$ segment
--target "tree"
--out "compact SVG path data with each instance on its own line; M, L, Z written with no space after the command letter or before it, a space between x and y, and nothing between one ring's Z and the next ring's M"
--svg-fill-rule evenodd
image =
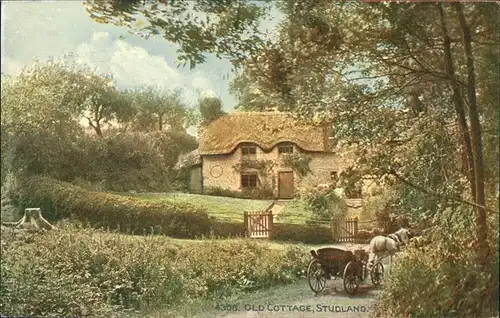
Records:
M442 204L450 198L475 207L479 260L484 259L487 243L485 180L491 180L492 176L484 177L483 166L482 128L487 124L481 117L485 109L478 102L478 91L486 92L491 82L478 80L475 64L483 64L499 45L498 24L493 17L498 15L498 6L491 4L467 5L396 3L359 4L353 3L307 2L286 2L280 7L288 15L275 44L263 49L246 62L244 73L266 91L264 95L302 116L333 121L337 141L345 142L356 159L355 168L369 174L384 177L390 176L399 182L416 187L421 191L441 197ZM431 163L430 176L445 175L441 180L414 175L414 167ZM456 168L456 148L463 149L463 171ZM464 186L469 188L469 196L463 192ZM460 180L466 176L467 184Z
M141 35L147 38L153 35L160 35L169 42L180 45L178 60L184 65L189 62L191 69L197 64L205 62L206 58L204 54L209 53L221 58L229 58L236 67L250 52L255 50L257 46L264 44L263 35L258 28L259 19L265 14L268 8L269 0L256 2L237 0L222 0L214 1L210 0L192 1L185 0L153 2L136 0L130 1L120 1L89 0L84 2L87 11L93 20L100 23L109 23L127 28L132 33Z
M222 103L220 99L216 97L199 97L198 102L198 107L200 114L202 123L207 123L214 120L224 114L222 107Z
M132 121L133 129L137 131L153 131L157 130L161 131L167 129L178 131L184 131L189 124L186 105L181 101L181 91L177 90L172 92L162 90L152 87L144 87L127 93L132 98L135 111Z
M112 78L108 76L104 77L89 73L82 76L86 83L85 88L81 93L86 97L83 103L84 107L84 116L87 120L89 125L96 133L98 137L103 137L102 129L103 125L111 123L113 121L124 122L130 119L132 108L131 102L127 95L120 91L113 85Z
M277 106L270 104L268 99L264 96L261 89L257 83L256 83L244 73L240 73L230 84L229 87L229 91L238 99L238 103L234 108L240 111L271 111L277 109Z
M63 179L72 173L75 164L69 157L72 149L76 147L79 139L83 134L83 128L79 123L83 109L82 103L84 95L80 94L82 87L77 70L61 62L53 62L37 63L31 68L23 70L20 75L2 82L2 114L1 118L2 136L2 175L6 171L10 171L16 174L45 173L54 173Z

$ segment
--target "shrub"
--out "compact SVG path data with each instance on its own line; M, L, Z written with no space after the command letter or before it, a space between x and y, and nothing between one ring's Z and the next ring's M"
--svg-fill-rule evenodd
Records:
M212 187L204 189L203 194L208 195L216 196L237 198L250 199L254 199L267 200L274 199L274 194L273 189L269 186L263 186L253 189L246 189L241 192L223 188L219 187Z
M244 197L242 193L240 192L227 189L220 187L208 187L203 190L203 194L206 195L237 198L242 198Z
M306 244L319 244L330 243L332 240L332 233L330 228L325 226L317 225L309 225L289 224L285 224L277 223L273 225L273 240L284 241L300 242Z
M15 204L11 198L12 192L16 187L16 181L12 174L7 174L5 182L1 187L1 220L4 222L11 222L18 221L22 216L21 212Z
M344 216L347 211L346 201L339 196L338 196L333 187L320 188L319 186L314 188L307 188L299 194L301 200L305 202L306 209L312 212L313 219L330 219L334 216Z
M182 268L182 273L189 284L186 287L186 293L192 297L217 297L226 296L237 291L242 291L246 292L292 282L306 265L302 258L294 259L288 258L292 255L282 251L272 250L254 241L244 240L236 243L214 242L208 242L200 246L192 246L180 251L178 261L178 268Z
M224 238L231 237L241 237L245 236L245 228L244 223L237 222L226 222L214 220L212 223L212 228L211 235L215 237L220 237Z
M410 248L397 259L382 295L381 302L377 311L379 316L388 317L401 317L405 316L420 317L478 317L498 315L498 236L497 227L492 229L490 234L490 257L486 262L486 269L476 263L475 250L468 245L474 238L474 230L471 210L467 216L455 210L450 210L439 217L429 244L420 248L414 247Z
M241 193L242 198L255 199L266 200L270 200L274 199L274 192L271 186L267 185L263 185L254 189L246 189Z
M247 240L198 242L188 245L181 245L168 238L155 236L134 237L80 228L63 222L57 230L31 237L32 244L22 242L3 251L1 260L2 272L2 284L0 288L0 314L5 315L74 315L109 316L112 310L118 316L122 316L125 309L145 310L178 304L192 298L219 298L237 292L253 290L291 282L302 275L309 259L307 251L300 247L284 250L271 250L265 244Z
M133 198L91 191L66 183L43 177L34 177L23 181L17 189L15 199L22 208L40 206L49 220L54 220L71 217L90 224L95 227L107 227L135 234L142 234L146 231L182 238L192 238L210 233L210 221L205 210L194 207L187 203L155 202L146 202Z

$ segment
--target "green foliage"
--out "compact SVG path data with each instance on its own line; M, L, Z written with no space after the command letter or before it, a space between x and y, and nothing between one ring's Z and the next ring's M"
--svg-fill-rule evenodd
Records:
M302 274L309 258L306 249L294 248L283 251L269 249L265 244L244 240L234 242L208 241L190 245L179 245L167 238L150 236L138 238L80 228L60 224L60 230L37 235L28 239L33 243L21 242L11 243L8 248L3 250L1 261L2 284L0 288L0 312L4 315L73 315L110 316L112 310L115 316L125 316L131 309L144 311L153 308L167 307L196 298L215 298L219 300L236 292L244 292L292 282Z
M263 43L263 34L258 27L259 20L267 10L267 0L256 3L231 0L227 1L199 1L195 2L184 0L166 4L162 3L146 3L137 0L128 2L118 1L109 4L102 1L86 1L85 6L91 18L98 23L109 23L128 28L130 32L141 35L147 38L152 35L160 35L169 42L180 45L178 61L184 65L189 64L191 69L197 65L206 61L205 53L211 53L220 58L229 58L235 67L257 46Z
M379 317L401 317L405 316L428 317L481 317L498 315L498 258L498 222L489 234L491 247L489 258L485 260L486 266L482 267L474 261L475 253L474 245L469 245L474 240L473 221L469 211L450 210L436 218L435 226L430 235L430 243L423 247L413 247L401 255L392 270L381 298L381 302L377 311Z
M132 101L133 110L133 114L128 122L132 131L160 131L165 130L184 131L190 123L188 119L188 110L181 99L181 90L169 91L163 91L153 87L149 86L134 90L130 90L125 93L128 98Z
M311 211L311 218L316 219L331 220L332 217L340 216L344 216L347 211L347 208L345 200L337 195L334 187L322 188L315 187L317 188L307 188L299 193L300 198L304 203L306 210Z
M295 171L299 176L303 177L312 172L309 165L312 159L312 158L301 153L295 153L288 154L283 155L281 166L288 167Z
M245 158L240 161L237 164L233 165L233 169L237 172L239 173L245 170L251 169L255 169L260 173L258 174L266 175L270 171L268 170L272 170L274 162L273 160L266 160L262 159L260 160L256 160Z
M332 242L332 234L331 229L327 226L315 224L300 224L276 223L273 224L272 241L301 243L306 244L326 244ZM215 237L225 238L234 237L241 237L245 235L245 228L243 222L231 222L215 221L212 228L213 228L212 235Z
M220 99L216 97L200 97L198 101L198 107L201 118L202 123L208 123L212 121L225 114L222 108L222 103Z
M266 200L270 200L275 198L274 192L274 188L270 185L267 183L265 183L261 185L254 189L244 189L242 192L242 197L244 198L253 199Z
M137 199L92 191L44 177L33 177L20 183L15 192L14 199L22 209L35 206L40 206L44 208L44 214L53 215L53 219L73 218L90 224L95 227L107 227L129 233L139 234L148 233L154 233L183 238L193 238L210 233L210 222L206 210L195 207L187 203L154 202L145 202Z
M332 242L332 233L330 227L326 226L316 225L307 225L274 223L273 228L273 240L281 241L300 242L306 244L326 244Z
M214 220L212 222L212 230L211 235L216 238L244 237L246 231L243 221L242 223L243 217L242 215L241 218L235 222L233 222Z
M269 185L265 184L253 189L245 189L242 191L235 191L219 187L212 187L204 189L203 194L215 196L248 199L253 199L266 200L274 198L274 190Z
M22 218L22 214L18 207L15 204L11 197L13 193L12 193L16 188L16 181L13 175L11 174L6 176L6 181L2 184L1 189L1 218L2 222L15 222Z
M1 118L2 136L2 176L8 171L14 173L29 174L44 173L58 169L58 177L64 178L74 169L68 162L72 162L71 153L77 146L75 145L83 135L83 128L78 124L79 117L84 109L82 104L88 96L81 94L82 87L86 84L81 81L81 76L77 70L58 62L37 63L30 69L24 70L19 76L2 81L2 114Z
M244 196L241 192L223 188L221 187L208 187L204 189L203 194L206 195L235 198L244 198Z
M195 138L187 134L184 129L187 124L186 111L179 98L179 92L165 93L148 88L134 92L120 92L114 86L110 77L99 76L86 69L63 62L36 63L31 69L24 70L19 76L2 79L2 122L1 126L2 142L2 184L8 172L18 175L46 175L59 180L71 182L77 180L93 183L106 190L125 191L168 191L175 176L172 170L180 154L191 151L198 146ZM103 125L115 120L122 124L121 131L105 130ZM99 138L86 134L80 121L85 118ZM151 130L151 133L125 132L128 127L137 130ZM159 132L163 128L169 130Z

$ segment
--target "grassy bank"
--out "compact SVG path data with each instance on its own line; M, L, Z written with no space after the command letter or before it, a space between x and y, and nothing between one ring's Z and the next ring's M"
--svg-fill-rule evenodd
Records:
M262 211L273 201L265 200L245 199L208 195L190 194L177 192L175 193L114 193L122 196L135 198L141 201L150 202L166 202L175 204L179 203L183 204L188 203L196 207L205 209L209 215L223 221L232 222L243 222L243 212ZM310 218L311 212L305 210L302 203L296 199L289 201L283 201L284 208L274 222L280 223L295 224L303 224Z

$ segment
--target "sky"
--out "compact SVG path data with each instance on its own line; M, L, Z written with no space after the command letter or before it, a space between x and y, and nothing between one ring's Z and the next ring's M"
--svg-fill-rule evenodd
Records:
M206 63L191 70L187 67L177 69L176 58L177 45L169 43L160 37L151 37L147 39L130 34L125 28L95 22L90 18L81 1L1 1L1 70L3 74L16 75L26 67L30 67L36 59L43 61L53 58L59 59L70 52L76 60L94 67L101 73L112 73L118 88L131 88L146 85L156 85L167 89L177 86L184 87L184 100L192 105L198 98L198 92L219 97L223 103L224 110L229 111L233 110L236 103L235 99L228 91L231 76L227 79L222 78L230 73L231 65L227 60L220 60L210 55ZM272 30L279 22L283 15L273 8L270 18L261 22L261 30Z

